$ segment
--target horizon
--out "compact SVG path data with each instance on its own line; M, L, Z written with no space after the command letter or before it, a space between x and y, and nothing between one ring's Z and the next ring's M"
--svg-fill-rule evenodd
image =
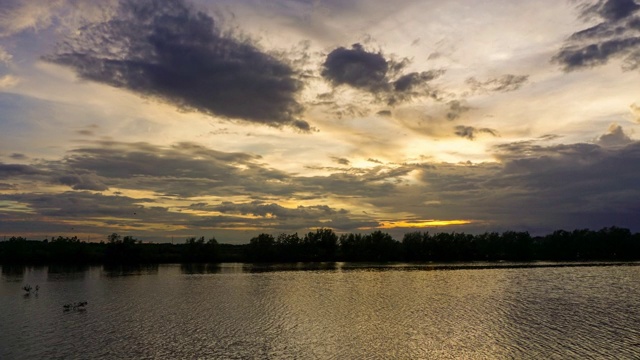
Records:
M166 244L183 245L189 243L190 240L201 240L206 241L215 240L215 244L230 245L248 245L254 240L263 235L267 235L275 240L280 241L279 236L297 236L301 241L307 237L313 237L320 231L328 230L337 236L337 243L340 244L342 236L356 235L357 236L368 236L378 232L383 235L389 235L391 239L399 243L403 243L404 239L412 235L419 234L423 236L454 235L460 235L476 237L486 235L497 235L502 236L516 234L525 234L532 239L543 239L547 237L551 237L565 233L571 236L580 236L580 233L586 231L594 235L615 230L620 230L624 232L628 232L630 236L638 236L640 232L634 232L626 228L612 226L599 229L587 229L589 228L566 230L568 229L557 229L549 233L531 234L527 231L521 231L507 230L500 232L489 232L467 233L460 231L431 231L432 229L418 229L403 233L400 237L378 229L367 232L336 232L330 228L309 229L308 232L299 234L298 232L288 233L284 232L276 233L262 232L251 238L240 242L227 242L214 236L189 236L185 238L167 240L163 241L142 240L130 235L114 233L97 237L101 240L91 240L91 236L88 236L86 240L77 236L47 236L42 239L32 239L21 236L0 236L0 242L19 241L47 242L75 240L79 242L99 244L109 243L111 238L117 239L119 242L124 238L128 238L140 244Z

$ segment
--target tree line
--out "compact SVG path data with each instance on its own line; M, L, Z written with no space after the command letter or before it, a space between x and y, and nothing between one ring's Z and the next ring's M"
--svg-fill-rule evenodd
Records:
M507 231L502 233L490 232L475 235L455 232L449 233L409 232L399 241L387 233L379 230L367 234L351 233L338 235L331 229L323 228L300 235L296 233L275 235L263 233L240 245L220 244L214 236L208 239L191 237L179 244L163 243L143 243L130 236L109 235L106 242L95 243L82 241L75 237L60 237L37 241L15 236L0 243L0 263L200 263L223 262L326 262L339 261L372 262L403 261L411 262L492 261L527 261L538 260L561 261L618 260L640 260L640 235L624 228L609 227L596 231L584 229L571 231L559 230L545 236L532 237L528 232Z
M143 243L131 236L120 236L116 232L107 237L107 242L88 242L82 241L76 237L58 237L40 241L28 240L22 237L13 237L4 242L0 242L0 263L50 263L73 264L81 263L86 264L110 263L117 264L156 263L218 262L222 260L231 261L238 261L242 259L233 253L237 251L234 245L219 244L214 236L206 241L204 237L197 238L193 237L187 238L183 244L161 243ZM224 251L224 257L221 256L221 250Z

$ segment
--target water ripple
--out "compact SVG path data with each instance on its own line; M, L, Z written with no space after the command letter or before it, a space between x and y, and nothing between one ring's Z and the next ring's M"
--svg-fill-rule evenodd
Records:
M562 267L498 267L470 265L457 266L457 271L434 271L420 266L360 267L331 264L304 271L293 271L287 267L273 271L227 271L222 267L213 272L181 271L179 266L164 266L133 276L113 276L113 271L104 273L94 268L68 276L59 272L49 281L37 271L26 272L23 281L42 280L40 297L23 298L19 292L22 282L13 279L0 281L0 359L58 358L151 359L163 358L260 359L562 359L603 358L640 359L640 286L637 281L640 270L638 266ZM88 301L87 310L82 312L62 312L62 303Z

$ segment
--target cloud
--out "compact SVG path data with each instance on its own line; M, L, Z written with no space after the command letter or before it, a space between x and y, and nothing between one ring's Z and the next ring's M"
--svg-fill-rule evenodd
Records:
M34 213L35 217L55 218L59 220L76 221L80 224L84 222L100 222L104 228L110 225L118 225L131 227L160 226L163 221L169 224L182 223L187 217L178 213L169 213L166 208L158 206L146 206L141 204L153 204L155 200L147 198L134 198L123 196L114 196L84 191L76 191L51 194L40 194L28 193L0 195L0 199L27 205Z
M354 44L351 49L340 47L330 52L327 57L323 65L322 76L329 80L335 85L341 85L345 84L356 88L360 88L374 93L380 91L386 90L388 84L387 73L389 70L389 65L387 61L381 53L367 52L361 44Z
M356 43L349 48L339 47L330 52L323 63L321 75L334 86L345 85L371 93L382 98L390 105L407 100L415 96L427 95L435 96L436 92L426 84L444 74L444 70L434 70L419 72L401 73L409 62L407 58L400 61L389 60L380 52L367 51L362 44Z
M14 164L8 164L0 163L0 179L4 179L12 177L23 176L37 175L44 174L45 172L35 167L30 165Z
M1 74L11 70L12 66L12 62L13 56L9 53L0 45L0 90L9 88L14 86L19 83L20 79L14 75L8 74L3 75Z
M7 65L11 64L12 58L13 58L11 54L9 54L1 45L0 47L0 64L4 64Z
M465 105L463 105L462 101L458 100L453 100L446 103L449 107L449 109L446 115L447 120L448 120L452 121L457 119L464 113L470 110L471 108Z
M530 140L501 144L494 147L494 155L500 160L512 166L520 163L530 161L531 159L542 158L554 159L563 158L571 158L576 159L579 157L584 160L593 160L597 157L603 154L600 147L595 144L580 143L572 144L561 144L550 146L543 146L537 142L546 140L543 138L535 140Z
M329 227L340 230L343 229L355 229L361 227L375 227L379 223L375 221L359 219L345 209L336 209L326 205L300 206L293 208L284 207L276 203L267 203L259 201L246 203L240 203L226 202L218 205L198 206L199 209L218 212L222 214L226 214L257 217L258 218L244 219L255 226L283 230L289 230L294 229L298 230L322 227Z
M409 73L401 76L392 82L393 90L389 93L387 103L391 105L406 101L415 97L426 96L440 101L440 92L428 83L445 73L445 70L428 70L430 71L416 72Z
M103 19L110 16L111 10L118 0L104 0L97 2L82 0L54 0L42 1L20 0L3 0L2 9L0 13L0 37L5 36L10 36L21 32L30 30L39 31L54 26L58 26L62 28L57 30L75 29L89 21L93 21L99 19Z
M60 1L54 1L38 2L14 0L3 1L2 10L0 13L0 36L8 36L12 34L17 33L26 29L34 28L34 29L47 27L51 24L52 16L52 8L56 8L60 6Z
M632 0L600 0L595 3L583 7L582 16L586 18L597 17L602 21L594 26L572 34L552 60L560 64L566 72L605 64L611 59L617 58L623 60L623 69L628 70L637 69L640 65L640 17L638 13L640 6Z
M635 103L634 103L630 105L630 110L636 122L640 123L640 105L638 105Z
M216 151L194 143L180 143L169 146L158 146L146 143L127 143L103 141L70 151L60 160L38 161L31 165L3 164L0 168L0 179L10 179L18 185L2 183L2 188L17 190L37 186L44 190L39 194L0 194L0 199L25 208L33 215L27 222L35 227L50 228L45 218L52 217L58 222L74 223L78 231L90 231L92 225L113 230L138 228L137 233L154 232L164 229L224 228L237 231L245 229L296 231L317 227L328 227L353 230L362 226L375 227L379 223L368 216L354 215L344 209L336 209L315 201L326 202L326 197L334 195L345 197L387 195L393 188L394 179L407 173L406 169L397 170L381 167L369 170L342 170L334 176L303 177L271 169L260 161L261 157L248 154ZM202 197L254 199L252 201L237 201L211 205L201 201L185 206L174 203L190 199L195 200ZM285 206L270 199L284 197L306 203L294 208ZM51 185L67 185L75 191L51 193ZM146 194L137 199L121 194ZM16 222L27 224L25 219Z
M528 75L519 75L507 74L501 76L483 81L479 81L474 77L467 78L466 82L471 88L473 92L504 92L515 91L528 81Z
M615 148L606 148L593 144L581 144L557 145L546 147L529 144L519 144L506 150L508 157L500 177L495 179L495 185L519 186L547 199L562 206L570 206L573 213L587 210L575 205L588 203L594 207L610 207L608 202L596 203L589 201L594 198L605 198L607 193L611 195L625 193L629 195L628 202L633 202L639 192L634 185L640 172L633 164L640 160L640 143L633 142L623 147ZM505 151L506 147L500 146L500 151Z
M65 175L58 178L59 183L65 185L70 186L74 190L83 190L104 191L110 189L94 174L86 174L78 175L74 174L72 175Z
M158 146L147 143L128 143L104 141L93 147L83 147L70 151L62 162L51 162L47 165L58 175L57 181L69 186L90 187L94 190L99 190L104 187L143 189L165 195L180 196L195 196L207 194L231 195L244 188L257 194L270 191L273 187L286 188L276 183L269 185L272 180L285 179L286 174L259 164L260 157L256 155L216 151L194 143L184 142L166 146ZM79 178L67 174L83 174Z
M477 128L470 126L465 126L461 125L455 127L455 135L472 140L474 140L476 136L480 133L484 133L489 134L493 136L499 136L496 130L488 128Z
M307 176L272 169L257 155L219 151L194 143L179 143L168 146L104 141L92 142L71 151L62 159L45 161L34 159L30 165L0 164L0 187L13 190L14 194L0 194L0 201L30 211L28 216L12 210L0 209L0 214L12 214L26 225L51 228L47 221L63 222L88 231L92 225L118 232L135 230L139 234L162 234L179 229L192 233L206 229L278 231L289 232L324 226L354 232L362 228L375 228L386 222L410 222L419 219L455 219L472 222L455 231L492 231L512 229L545 232L559 228L599 227L615 225L640 228L637 219L640 169L636 165L640 159L640 142L629 141L622 130L613 125L598 143L560 144L545 146L546 138L500 144L490 149L497 162L477 163L384 163L370 158L368 166L360 168L356 166L323 168L321 175ZM76 190L52 193L62 184ZM42 189L37 195L23 191L34 187ZM467 134L476 135L479 130L469 127Z
M12 75L5 75L0 77L0 89L7 89L13 87L18 84L21 80L17 77Z
M634 0L599 0L594 4L586 6L583 11L583 16L587 17L592 14L596 14L609 21L617 21L628 17L635 13L640 7Z
M337 163L341 165L345 165L346 166L350 165L350 161L349 160L345 158L335 157L331 157L332 160Z
M275 203L266 203L258 201L249 203L236 203L228 202L215 206L209 208L222 213L229 213L245 215L252 215L262 217L272 217L285 219L290 218L316 219L336 215L349 213L345 209L335 210L326 205L306 206L299 206L296 208L287 208Z
M303 109L296 98L303 85L292 67L272 56L263 52L246 40L242 41L222 33L212 17L191 7L181 0L122 0L114 17L107 21L89 24L61 44L55 53L45 57L47 61L70 67L82 78L130 90L136 93L173 104L184 110L195 111L277 127L285 125L304 131L312 129L308 123L298 118Z
M497 145L492 151L500 163L462 164L436 164L434 168L422 168L420 177L425 187L412 189L404 196L395 196L403 201L405 209L419 208L425 200L440 201L441 205L430 213L422 213L423 218L473 219L478 224L487 224L484 229L525 229L539 234L562 228L599 228L613 225L640 229L640 222L637 217L640 189L636 186L640 170L635 164L640 160L640 142L632 142L624 146L610 147L583 143L543 146L536 140Z
M598 140L598 144L605 147L617 146L626 145L631 143L634 141L626 134L625 134L621 126L615 123L610 125L607 133L600 136Z
M33 165L12 165L5 168L0 167L0 178L17 177L22 174L33 174L30 178L50 184L63 184L75 190L104 191L108 189L130 189L150 192L160 196L187 198L206 196L231 197L236 196L250 196L254 198L269 198L283 196L290 198L324 198L328 196L376 196L389 193L415 167L411 166L378 166L363 169L350 167L322 168L328 174L321 176L302 176L274 169L263 163L261 157L252 154L217 151L195 143L186 142L165 146L159 146L147 143L129 143L109 141L99 141L87 146L68 151L63 159L37 163ZM335 157L344 164L347 159Z
M303 177L295 178L294 183L298 188L300 192L309 192L319 196L324 196L331 195L335 196L368 199L391 196L396 192L397 186L404 183L404 178L416 169L416 165L388 166L381 165L370 168L362 168L336 169L332 172L323 176Z
M9 157L12 159L19 160L23 160L27 159L27 156L25 154L19 153L12 153Z

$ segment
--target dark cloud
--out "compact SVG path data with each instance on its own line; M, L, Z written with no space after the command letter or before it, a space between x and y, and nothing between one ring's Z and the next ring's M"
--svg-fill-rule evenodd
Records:
M351 168L347 170L335 169L337 171L324 176L302 177L294 179L301 190L314 193L320 196L325 196L328 194L347 197L369 199L379 197L393 196L398 189L398 186L404 183L403 177L412 172L416 167L412 165L407 165L395 167L381 166L364 169Z
M197 111L274 126L288 125L304 131L312 129L309 124L297 118L303 108L295 99L303 84L290 66L274 57L263 52L247 41L240 41L222 33L212 17L189 6L182 0L121 0L116 16L107 22L91 24L78 31L78 35L60 44L55 54L48 56L46 60L73 68L82 78L128 89L142 95L162 100L184 109Z
M330 217L337 215L344 215L348 213L346 210L342 209L337 210L325 205L307 206L299 206L296 208L287 208L275 203L265 203L257 201L249 203L233 203L229 202L210 207L210 209L223 213L239 214L282 219L320 219Z
M617 58L623 60L623 68L627 70L637 69L640 65L640 17L638 13L640 6L632 0L600 0L583 8L582 16L588 18L596 16L602 21L596 25L572 34L552 60L562 65L565 71L587 68L605 64L611 59Z
M121 219L131 225L137 217L151 223L159 223L165 221L169 223L181 222L184 217L176 213L169 213L165 207L142 205L142 203L154 203L154 199L144 198L136 199L124 196L113 196L83 191L74 191L51 194L41 194L29 193L2 195L0 199L13 201L27 205L34 212L35 216L41 216L65 220L79 219L89 221L93 220L102 222L106 218Z
M488 128L477 128L470 126L465 126L461 125L455 127L455 135L472 140L474 140L476 136L480 133L484 133L489 134L493 136L499 136L496 130Z
M194 196L210 194L233 195L250 193L257 194L273 192L281 193L285 192L288 175L282 172L271 169L261 164L259 156L242 153L235 153L216 151L194 143L184 142L165 147L142 143L98 142L99 146L78 148L69 152L63 162L53 162L48 165L63 177L72 174L90 174L91 185L85 178L85 183L75 183L75 177L65 178L67 184L71 186L98 186L91 189L97 190L102 183L107 187L143 189L170 196Z
M340 231L356 231L360 228L372 228L381 225L376 221L358 218L349 213L330 215L323 214L324 210L314 209L311 207L292 209L281 208L282 212L288 215L281 217L274 217L272 213L267 213L267 216L245 215L232 215L239 213L231 209L223 215L215 216L206 216L202 217L196 221L190 223L191 226L198 227L207 227L217 230L221 228L231 229L236 228L254 228L262 232L284 232L288 233L308 231L315 228L331 228ZM234 204L238 206L249 209L242 204ZM272 208L276 209L280 206L277 205ZM242 240L247 242L248 237ZM226 205L232 207L235 205ZM259 212L263 210L256 210Z
M471 108L463 104L463 102L459 100L452 100L447 103L449 109L446 116L448 120L452 121L457 119L464 113L470 110Z
M165 147L161 147L146 143L100 142L101 147L85 147L71 150L65 161L65 165L72 169L82 171L88 171L107 178L162 177L216 179L222 179L233 172L237 165L250 165L261 157L242 153L231 153L216 151L194 143L184 142Z
M467 78L466 82L474 92L478 91L485 92L493 91L498 92L504 92L515 91L528 81L528 75L519 75L508 74L483 81L479 81L474 77Z
M330 158L335 162L341 165L345 165L346 166L350 165L350 161L347 159L345 158L335 157Z
M635 13L640 7L634 0L598 0L595 4L587 5L583 11L583 16L588 17L591 15L596 14L605 19L611 21L617 21L628 17Z
M595 144L580 143L572 144L561 144L550 146L546 146L539 144L537 140L523 141L498 145L494 147L494 155L500 160L511 165L517 164L524 159L526 160L534 158L570 158L576 160L584 161L591 160L602 155L601 147Z
M409 62L406 58L401 61L388 60L381 52L367 51L360 43L352 45L350 49L343 47L336 48L328 54L324 63L321 75L335 86L346 85L374 94L391 105L418 96L425 95L436 96L436 91L429 87L428 83L442 75L445 70L434 70L401 74L403 70Z
M419 72L414 72L401 76L393 82L393 86L395 91L402 92L410 91L421 85L438 77L445 72L441 70L431 70L433 71Z
M110 189L102 181L99 177L94 174L86 174L80 175L74 174L72 175L64 175L58 178L59 183L65 185L69 186L75 190L85 190L104 191Z
M433 210L441 218L474 219L480 231L517 228L543 234L557 229L596 228L615 225L640 230L640 221L637 216L640 191L636 185L640 172L640 168L634 165L640 161L640 142L632 142L627 145L607 148L594 144L563 144L544 146L536 140L498 145L494 150L499 163L461 164L438 164L433 168L421 168L421 178L425 185L421 190L417 188L402 195L396 194L397 202L401 201L407 211L419 211L426 201L439 201L441 206ZM373 203L379 206L378 200Z
M344 84L374 92L386 90L388 85L387 73L389 70L389 65L387 61L381 53L367 52L361 44L354 44L351 49L340 47L329 53L323 65L322 76L336 85L340 85Z
M393 113L389 110L382 110L377 112L377 115L386 117L390 117L392 114Z
M508 184L512 186L517 185L561 206L570 208L575 213L590 209L579 207L584 204L594 208L607 208L612 205L606 200L607 196L619 199L621 194L626 194L628 203L636 203L640 192L635 185L640 172L635 165L640 159L640 143L634 142L624 147L608 149L594 144L582 144L556 145L547 147L531 146L524 146L525 152L509 150L509 154L512 158L507 161L500 177L495 179L495 185L502 186ZM624 207L618 210L625 211Z
M0 163L0 179L4 179L12 177L21 176L37 175L44 174L45 172L35 167L29 165L15 164L8 164Z
M640 37L604 40L597 43L592 43L581 46L566 46L558 53L554 59L562 64L567 71L606 64L610 58L619 57L624 57L627 62L626 68L630 70L638 67L638 61L640 59L635 52L639 49L640 43Z

